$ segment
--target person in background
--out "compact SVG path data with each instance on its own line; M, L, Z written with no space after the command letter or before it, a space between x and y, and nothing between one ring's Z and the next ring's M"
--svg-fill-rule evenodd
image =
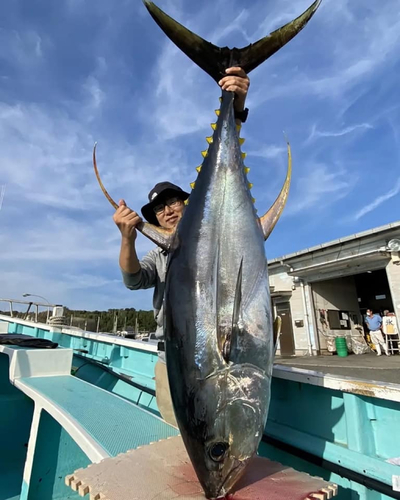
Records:
M372 310L368 308L367 315L365 319L366 324L369 330L371 341L376 347L377 355L380 356L381 354L381 346L382 346L387 356L390 356L387 345L384 340L382 333L382 319L380 315L374 314Z

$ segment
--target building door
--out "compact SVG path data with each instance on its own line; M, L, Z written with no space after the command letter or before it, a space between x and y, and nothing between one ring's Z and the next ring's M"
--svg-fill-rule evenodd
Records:
M280 341L280 351L282 356L293 356L295 353L295 346L293 332L292 320L290 306L289 302L285 302L276 304L276 314L281 317L282 321Z

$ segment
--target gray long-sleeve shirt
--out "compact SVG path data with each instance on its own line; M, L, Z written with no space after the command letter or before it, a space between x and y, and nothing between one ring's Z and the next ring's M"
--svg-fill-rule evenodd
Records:
M141 270L136 273L128 273L121 269L124 285L131 290L148 289L154 287L153 301L154 315L157 325L156 334L157 338L163 338L163 301L165 285L165 278L167 262L167 253L158 247L149 252L140 262Z

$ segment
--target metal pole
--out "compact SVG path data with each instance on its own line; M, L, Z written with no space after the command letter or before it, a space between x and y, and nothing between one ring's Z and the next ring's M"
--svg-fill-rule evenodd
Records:
M24 319L26 319L24 320L28 319L28 315L31 307L32 306L32 302L30 302L28 306L27 311L26 311Z
M309 355L311 356L313 355L312 346L311 335L309 321L308 309L307 306L305 292L304 281L302 280L300 281L302 292L303 303L304 313L305 325L307 334L308 348Z
M51 306L50 302L44 297L36 294L25 293L24 292L23 297L38 297L42 299L46 302L48 303L47 313L46 324L49 322L49 309ZM36 318L37 316L37 311L36 313ZM38 306L35 307L38 309ZM37 323L37 318L36 321Z

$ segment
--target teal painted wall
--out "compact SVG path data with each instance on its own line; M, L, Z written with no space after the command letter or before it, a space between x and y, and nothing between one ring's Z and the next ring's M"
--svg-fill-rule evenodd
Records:
M87 457L64 429L46 412L42 410L38 432L37 441L34 456L34 463L30 482L28 490L28 500L76 500L81 497L75 492L65 485L65 476L72 473L79 468L85 467L91 463Z
M20 498L21 487L33 412L33 402L9 383L9 357L0 353L0 486L0 500L15 500Z

